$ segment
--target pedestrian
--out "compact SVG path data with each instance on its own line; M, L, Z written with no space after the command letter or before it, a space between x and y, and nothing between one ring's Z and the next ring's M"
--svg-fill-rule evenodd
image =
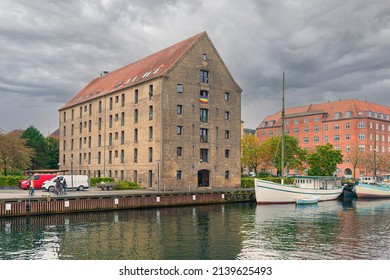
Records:
M64 190L64 194L67 194L67 183L65 177L62 182L62 186Z
M55 191L56 189L56 194L60 194L61 192L61 187L62 189L61 184L60 178L57 178L56 180L56 184Z
M35 191L34 184L34 179L32 178L29 182L29 195L32 196L33 196Z

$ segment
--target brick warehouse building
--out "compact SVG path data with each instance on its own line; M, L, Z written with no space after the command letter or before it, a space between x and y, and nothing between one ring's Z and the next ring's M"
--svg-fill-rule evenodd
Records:
M374 104L366 101L354 100L350 99L298 107L285 109L285 133L297 138L301 147L310 151L315 149L316 145L332 144L334 148L342 151L343 157L343 163L338 165L336 172L337 176L342 176L349 177L353 176L353 167L351 161L351 157L353 157L353 151L361 151L362 156L368 153L373 154L375 145L378 157L387 159L390 154L390 108L385 106ZM261 142L270 137L280 133L281 125L281 110L275 114L267 116L257 128L255 133ZM356 169L355 177L359 177L359 175L368 175L373 173L373 169L364 164ZM296 169L289 174L299 174ZM380 172L388 172L388 170L377 170Z
M105 72L90 82L64 106L59 110L60 120L60 154L61 170L73 170L74 174L86 174L92 177L111 177L121 180L137 182L142 186L150 189L175 190L199 187L238 187L240 183L241 89L234 79L206 33L203 32L135 62L110 72Z

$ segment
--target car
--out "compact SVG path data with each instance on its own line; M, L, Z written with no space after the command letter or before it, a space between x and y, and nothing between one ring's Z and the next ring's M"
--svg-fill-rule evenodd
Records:
M34 188L37 189L41 189L44 182L53 178L57 176L57 174L43 174L37 173L33 175L26 179L22 180L19 181L19 187L23 189L28 189L29 185L31 180L34 180Z
M67 191L70 190L75 190L82 191L86 189L89 189L89 179L87 175L59 175L43 183L42 188L42 190L45 190L51 192L55 189L56 185L56 181L58 180L61 182L65 179L67 183Z

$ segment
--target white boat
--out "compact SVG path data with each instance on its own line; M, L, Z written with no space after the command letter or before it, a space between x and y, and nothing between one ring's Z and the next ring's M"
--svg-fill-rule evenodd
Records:
M297 199L304 199L311 196L315 196L318 197L318 202L321 201L334 200L338 198L342 192L343 188L337 179L338 178L327 176L298 176L294 178L294 183L290 185L286 184L275 183L270 181L255 179L255 195L257 204L269 204L292 203L296 203Z
M300 198L296 199L296 204L314 204L318 202L319 200L319 196L307 196L309 197Z
M356 196L359 198L390 198L390 185L386 183L381 182L379 179L377 179L370 182L359 182L355 187Z

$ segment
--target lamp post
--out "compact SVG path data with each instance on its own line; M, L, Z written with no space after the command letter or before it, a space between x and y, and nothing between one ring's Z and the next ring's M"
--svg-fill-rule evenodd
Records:
M158 179L157 177L158 183L158 194L160 191L160 160L157 160L157 175Z
M71 159L70 157L71 171L71 189L73 189L73 159L74 161L73 156Z

